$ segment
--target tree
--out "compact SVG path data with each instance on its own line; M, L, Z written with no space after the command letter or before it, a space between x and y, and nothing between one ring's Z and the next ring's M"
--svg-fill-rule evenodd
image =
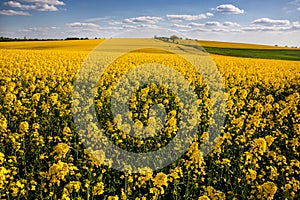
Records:
M175 35L173 35L169 38L173 41L173 44L175 40L178 39L179 39L179 37Z

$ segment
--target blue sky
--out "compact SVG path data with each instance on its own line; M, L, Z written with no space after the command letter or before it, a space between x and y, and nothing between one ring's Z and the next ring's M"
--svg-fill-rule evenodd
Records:
M200 39L211 40L243 42L252 43L300 46L300 0L215 0L138 0L113 0L109 1L95 0L85 0L81 1L61 0L0 0L0 35L8 37L49 38L82 37L109 37L117 35L125 31L138 29L146 29L155 31L161 29L167 29L174 30L187 37ZM160 35L159 30L156 35Z

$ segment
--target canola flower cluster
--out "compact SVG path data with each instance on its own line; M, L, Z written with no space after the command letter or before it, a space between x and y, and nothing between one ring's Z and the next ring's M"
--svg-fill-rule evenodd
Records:
M179 56L163 52L133 52L123 56L115 61L101 80L95 98L95 104L99 120L108 138L121 148L136 152L144 152L155 150L167 144L176 134L181 116L179 102L171 91L158 85L150 84L142 87L131 96L129 110L135 125L134 129L152 124L148 131L153 137L142 139L129 136L116 125L116 120L120 120L118 115L115 119L108 113L111 87L125 71L142 64L155 61L170 66L182 73L191 84L198 96L201 123L192 144L186 153L169 166L154 172L147 168L140 169L138 173L116 171L110 167L111 159L94 145L94 150L86 149L75 128L71 107L72 101L73 82L81 64L93 46L73 50L68 48L58 48L43 50L35 50L26 45L28 49L1 49L0 60L0 199L99 199L120 200L133 199L137 200L160 199L299 199L300 182L299 178L300 98L300 62L241 58L211 55L224 79L226 91L226 119L222 133L212 151L205 157L199 156L199 148L206 137L212 111L208 90L201 78L201 74L190 73L193 69ZM149 108L154 104L158 104L165 109L167 114L165 123L149 114ZM161 132L152 131L162 126ZM93 135L94 140L100 139ZM74 40L74 46L78 45Z

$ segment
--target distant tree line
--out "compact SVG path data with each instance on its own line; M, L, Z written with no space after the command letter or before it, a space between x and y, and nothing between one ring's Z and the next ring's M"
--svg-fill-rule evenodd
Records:
M0 37L0 42L18 41L50 41L67 40L88 40L91 38L85 37L86 38L80 37L82 38L78 37L68 37L64 39L43 39L33 38L29 38L29 39L25 37L23 38L14 38L4 37ZM94 39L98 39L96 36ZM101 39L100 37L99 39Z
M173 35L169 37L159 37L155 35L154 38L154 39L158 39L166 42L171 42L176 43L176 40L181 40L184 38L180 37L179 37L175 35ZM190 40L192 39L186 38L184 39L186 40Z
M298 48L297 46L288 46L288 45L283 46L287 48ZM274 45L275 47L280 47L277 44L276 45ZM300 47L299 48L300 48Z
M178 37L179 36L173 35L169 37L159 37L155 35L154 38L157 39L167 42L173 41L171 42L173 42L178 39L183 39Z
M4 37L0 37L0 42L16 41L51 41L60 40L58 39L43 39L33 38L29 38L29 39L25 37L23 38L12 38Z
M78 37L68 37L63 40L88 40L93 38L84 37L86 38L80 37L82 38ZM94 39L101 39L99 36L99 38L95 37Z
M67 40L87 40L90 38L86 37L84 38L74 37L68 37L64 39ZM95 37L95 39L96 39L96 38Z

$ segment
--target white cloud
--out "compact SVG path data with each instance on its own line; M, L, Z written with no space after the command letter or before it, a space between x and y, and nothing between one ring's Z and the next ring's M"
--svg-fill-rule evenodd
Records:
M110 25L114 25L112 26L117 25L121 25L123 23L119 21L111 21L107 23Z
M239 24L234 22L227 21L223 23L223 26L230 27L240 27L240 25Z
M123 20L123 23L132 23L134 24L139 23L154 24L162 20L162 18L160 17L144 16L140 16L142 17L128 18Z
M7 1L9 2L5 2L4 5L9 6L15 8L19 8L23 10L29 10L46 11L57 11L58 9L54 5L42 4L36 4L28 5L22 4L16 1Z
M213 32L230 32L230 30L222 28L216 28L211 31Z
M206 22L205 25L207 27L220 27L221 25L221 23L216 21L211 21L213 22Z
M202 14L198 15L167 15L167 18L173 20L185 20L189 21L193 20L206 19L207 17L206 15Z
M268 18L259 18L261 19L257 19L251 22L251 24L261 26L289 26L290 24L289 20L276 20Z
M295 27L299 27L300 29L300 24L297 20L296 22L293 22L293 26Z
M99 25L92 23L86 23L78 22L72 22L74 23L69 23L65 24L69 27L76 28L99 28Z
M31 3L43 4L56 5L65 5L65 3L61 1L57 0L22 0L20 1Z
M157 25L153 24L136 24L132 25L128 24L123 24L121 30L122 28L125 29L135 29L144 28L155 29L159 28Z
M117 30L121 30L123 28L121 27L107 27L101 26L97 24L92 23L78 22L71 22L73 23L68 23L65 25L69 28L68 31L70 32L74 32L74 33L79 31L80 32L86 31L92 33L97 33L99 31L108 31L113 32Z
M185 24L173 24L172 26L173 28L177 28L181 30L179 31L189 30L187 29L192 30L203 30L203 31L207 28L210 28L205 26L207 26L207 24L192 22L191 23ZM210 21L209 24L211 24ZM216 23L218 23L217 21ZM210 29L206 29L208 30Z
M138 28L148 28L155 29L160 27L154 24L140 24L139 23Z
M290 23L290 21L288 20L274 20L267 18L262 18L260 19L255 20L252 22L252 26L248 27L244 27L240 29L243 31L248 32L274 32L272 33L282 32L287 33L300 30L300 23L297 21Z
M138 26L130 25L123 25L122 27L126 29L136 29L137 27Z
M22 7L24 6L19 3L20 2L11 1L7 1L9 2L4 2L3 5L11 7L18 8Z
M194 22L187 24L192 27L204 27L205 25L206 24L197 23Z
M171 26L175 28L179 28L188 29L192 27L189 25L175 24L174 24Z
M34 3L32 4L23 4L17 1L12 1L4 2L4 5L7 6L24 10L28 10L45 11L58 11L57 5L58 6L65 5L64 2L56 0L47 0L43 1L39 0L22 0L23 2L30 3Z
M300 23L297 21L292 23L294 25L290 28L293 30L300 30Z
M256 31L263 32L274 32L283 31L287 31L291 30L291 27L246 27L242 28L243 31L252 32L258 32Z
M22 16L30 16L30 13L21 11L9 10L0 10L0 15L13 16L19 16L17 15Z
M300 11L300 7L298 7L297 10Z
M223 4L218 6L214 9L212 10L215 10L223 14L243 14L244 12L244 10L237 7L231 4Z
M213 17L215 15L213 13L207 12L206 15L208 17Z
M207 14L191 15L183 15L171 14L167 14L166 17L171 20L182 21L182 20L191 21L195 20L206 19L213 16L213 14L211 13L205 13Z
M41 5L37 5L35 9L32 10L43 11L58 11L58 8L56 6L52 5L44 4L39 4Z
M241 32L241 30L240 28L236 29L238 27L240 27L241 26L237 23L228 21L224 22L214 21L209 21L205 23L197 23L193 22L186 25L180 24L175 24L171 26L180 29L180 31L192 31L211 32Z

